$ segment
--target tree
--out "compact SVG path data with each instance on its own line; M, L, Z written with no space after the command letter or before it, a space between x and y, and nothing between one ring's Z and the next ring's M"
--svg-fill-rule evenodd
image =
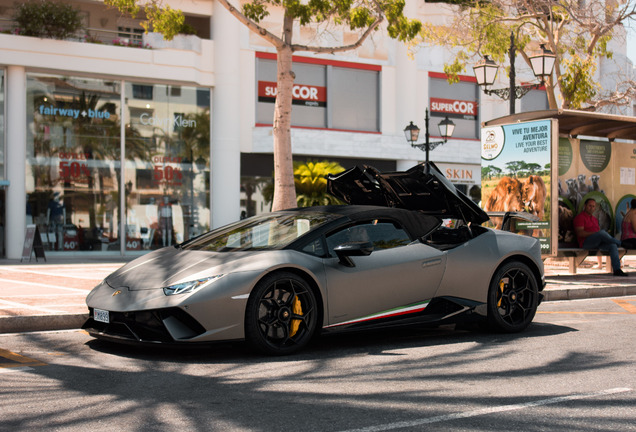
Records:
M517 177L517 172L522 169L522 163L524 162L518 161L509 161L511 162L506 162L506 168L507 166L509 172L513 177Z
M493 165L490 165L486 166L482 166L482 177L488 177L489 180L493 178L493 176L496 177L501 176L502 172L502 169Z
M535 174L540 170L541 166L540 164L534 163L527 163L524 168L524 169L528 170L529 174L531 175Z
M274 194L272 210L279 210L296 206L291 147L291 118L293 85L295 76L292 70L292 56L294 52L332 53L348 51L360 47L370 35L384 24L390 37L404 42L412 40L421 29L420 21L407 19L403 13L405 0L311 0L307 1L291 0L249 0L236 6L229 0L218 0L236 19L275 47L277 54L277 95L275 105L273 124L274 158ZM302 26L313 26L319 29L327 29L333 26L345 26L357 35L354 43L331 46L317 45L306 45L294 43L294 24ZM149 6L145 6L149 24L153 25L155 30L164 33L164 37L171 38L171 33L165 33L154 24L162 23L167 31L173 31L170 24L175 18L163 17L158 0L152 0ZM272 12L282 10L283 15L279 37L260 23ZM138 12L137 0L105 0L107 4L118 6L120 10L132 13Z
M550 108L579 109L588 106L596 107L608 104L628 104L636 94L632 81L623 83L610 95L601 95L599 85L595 76L599 59L613 57L608 44L616 32L636 17L636 3L605 0L495 0L484 2L477 0L467 0L458 5L450 6L454 17L451 22L444 25L424 24L420 42L459 48L453 61L445 66L445 71L453 79L466 70L466 63L486 54L499 64L504 62L510 45L509 38L513 33L518 53L530 67L530 55L540 53L540 43L556 54L554 80L551 76L545 84Z

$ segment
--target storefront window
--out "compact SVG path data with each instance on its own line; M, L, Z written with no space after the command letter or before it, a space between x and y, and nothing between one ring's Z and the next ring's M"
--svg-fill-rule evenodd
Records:
M379 112L380 100L379 96L380 66L348 63L335 61L331 62L320 61L315 64L312 59L294 59L293 69L295 74L293 94L292 126L377 132L379 128ZM274 104L277 92L277 68L275 59L266 54L260 53L257 62L257 91L256 120L258 124L271 124L273 120Z
M437 131L437 124L446 117L452 120L455 124L455 129L453 134L453 138L462 138L475 139L479 138L478 105L479 86L471 79L463 79L460 76L460 82L449 84L445 75L440 73L429 72L429 92L430 122L432 130Z
M177 92L167 85L127 84L123 90L120 81L115 81L37 74L27 74L27 158L26 162L27 224L37 223L46 251L121 251L120 192L125 192L125 249L132 251L149 250L176 243L199 234L208 229L209 211L207 192L209 188L209 89L206 97L197 88L179 87ZM120 104L121 90L125 91L125 130L124 181L121 185L122 156L120 150L121 133Z
M128 118L126 140L125 170L126 198L126 250L154 249L178 243L198 235L208 230L210 217L208 203L210 135L209 90L181 86L129 84L125 93L132 95L127 101Z
M99 251L119 249L118 234L120 131L119 107L120 87L118 82L48 75L27 74L27 147L26 166L27 224L36 223L39 229L45 248L52 251L71 251L84 250Z

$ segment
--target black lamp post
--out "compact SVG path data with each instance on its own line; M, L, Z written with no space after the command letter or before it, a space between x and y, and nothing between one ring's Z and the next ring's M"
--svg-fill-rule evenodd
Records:
M515 86L516 75L515 66L516 50L514 34L511 32L510 39L509 59L510 65L510 84L508 88L498 89L491 90L487 88L494 83L498 69L498 66L487 56L479 63L473 67L474 73L478 84L487 95L494 94L505 100L510 100L510 114L515 114L515 101L523 96L531 90L539 88L552 73L556 57L550 50L546 49L544 44L541 44L542 53L530 57L530 61L533 72L536 77L540 79L541 83L525 86Z
M419 137L420 129L411 121L404 130L406 138L413 148L418 148L421 150L426 152L426 169L428 173L429 152L438 146L447 142L447 139L451 137L454 131L455 124L447 117L438 124L440 135L444 141L430 142L429 125L429 112L427 107L425 114L425 143L415 144Z

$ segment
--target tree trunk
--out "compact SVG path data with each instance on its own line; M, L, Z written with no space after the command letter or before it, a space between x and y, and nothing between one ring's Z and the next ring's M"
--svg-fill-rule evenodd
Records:
M277 92L273 123L274 181L275 187L272 207L273 211L297 207L296 196L294 184L291 142L291 129L292 93L295 76L292 69L292 56L293 52L290 44L291 38L293 21L286 16L284 24L284 43L277 47Z

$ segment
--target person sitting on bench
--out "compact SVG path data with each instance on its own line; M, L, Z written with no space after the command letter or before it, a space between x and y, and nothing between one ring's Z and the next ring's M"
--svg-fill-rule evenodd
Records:
M596 201L592 198L588 198L584 204L584 210L575 217L573 223L579 246L584 249L598 249L608 251L610 256L614 276L627 276L627 273L623 272L620 267L620 258L618 252L618 248L620 242L605 231L600 230L598 219L593 214L596 208Z
M621 246L626 249L636 249L636 199L632 199L627 212L624 216L623 220L621 224Z

